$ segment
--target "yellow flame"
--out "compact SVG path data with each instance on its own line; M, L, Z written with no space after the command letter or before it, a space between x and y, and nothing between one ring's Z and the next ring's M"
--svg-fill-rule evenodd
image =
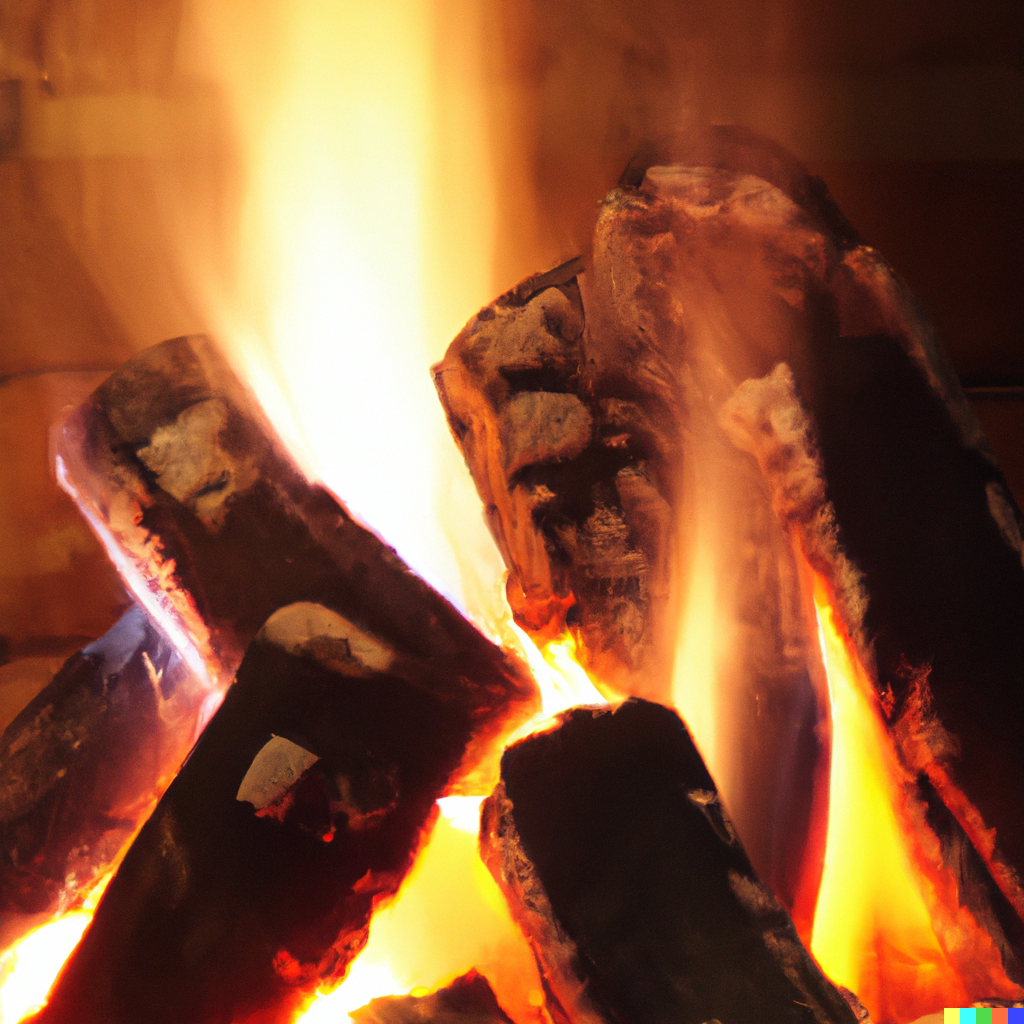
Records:
M381 996L433 991L474 967L490 981L500 1004L516 1021L534 1020L543 1001L539 976L525 939L513 921L500 890L480 858L477 839L483 796L444 797L437 802L441 815L425 847L396 899L373 917L368 945L353 963L343 983L332 992L320 993L297 1019L295 1024L327 1024ZM538 648L527 634L513 624L509 613L506 623L535 676L542 695L542 711L516 733L516 739L546 727L559 712L581 704L604 704L608 702L575 659L576 645L569 637Z
M102 893L112 877L112 873L104 877L92 890L80 909L68 912L40 926L19 940L0 956L0 1024L14 1024L43 1007L59 972L80 941L91 920Z
M212 76L231 113L242 173L241 212L226 271L191 260L197 300L277 426L306 464L433 585L465 608L463 576L479 573L458 553L466 540L486 534L473 489L451 489L450 480L466 476L428 373L462 325L496 293L491 271L495 216L485 104L484 6L477 0L443 4L380 0L371 4L325 0L269 0L256 6L239 0L195 0L187 17L184 47L202 77Z
M814 597L820 647L828 682L832 728L829 818L823 873L811 940L811 950L830 978L857 993L878 1023L909 1020L947 1006L966 1005L967 994L932 925L930 882L915 860L911 830L901 811L904 801L899 785L903 775L884 725L871 682L838 623L824 581L815 576Z

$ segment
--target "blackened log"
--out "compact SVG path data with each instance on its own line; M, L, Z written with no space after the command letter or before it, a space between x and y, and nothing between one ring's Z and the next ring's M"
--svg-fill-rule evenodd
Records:
M207 338L195 336L171 340L139 354L121 367L64 424L58 441L59 474L119 565L130 588L197 666L205 666L221 686L228 685L252 637L275 610L297 602L315 602L335 611L404 656L440 666L463 681L463 697L476 708L481 723L466 761L475 761L511 717L530 714L535 689L520 665L484 638L461 614L403 564L393 550L353 519L336 497L300 472L253 397Z
M726 527L716 578L732 588L732 606L721 613L724 627L743 639L716 678L730 678L731 733L714 737L718 748L745 750L743 776L726 781L737 825L758 871L794 912L802 865L821 853L800 846L815 818L812 778L828 769L815 737L825 715L813 685L816 640L797 599L799 573L787 535L798 535L803 552L833 585L840 613L875 678L900 758L929 808L940 800L957 827L934 826L947 864L975 865L962 893L966 905L991 922L1010 975L1023 981L1024 889L1024 668L1021 516L924 314L893 271L841 216L824 187L776 146L734 129L715 129L700 139L672 138L640 155L600 209L591 253L557 278L533 278L477 314L435 370L438 389L510 571L510 598L520 625L535 633L573 629L598 676L629 692L670 700L659 650L672 623L673 587L685 592L686 580L673 578L669 541L687 534L687 513L704 503ZM520 390L572 393L592 417L590 448L532 447L537 463L506 473L523 432L507 430L505 409ZM809 425L822 495L806 507L774 500L795 482L794 450L778 428L793 406ZM722 421L745 382L771 389L784 377L792 383L783 408L765 404L738 433ZM574 304L572 346L559 348L560 321L542 308L555 286ZM656 494L632 506L618 486L625 474L641 477ZM977 856L960 855L964 835Z
M194 741L201 708L210 691L189 669L140 608L133 606L107 634L70 658L45 688L13 719L0 740L0 949L44 916L70 904L110 869L173 776Z
M100 903L94 921L38 1020L49 1024L233 1024L244 1021L285 1024L314 987L338 981L365 942L373 907L396 892L436 812L435 801L460 774L468 748L494 724L481 716L474 690L442 661L411 658L323 606L304 602L278 611L254 640L222 705L132 847ZM498 690L505 684L500 676L489 681Z
M677 714L662 706L632 699L615 709L577 708L563 714L557 727L519 742L503 755L501 785L484 805L481 851L533 948L544 978L549 1008L555 1021L703 1024L711 1019L740 1024L854 1024L855 1014L802 946L790 917L752 869L697 750Z
M474 969L445 987L423 996L394 996L375 999L365 1006L349 1015L356 1024L513 1024L501 1008L486 978Z

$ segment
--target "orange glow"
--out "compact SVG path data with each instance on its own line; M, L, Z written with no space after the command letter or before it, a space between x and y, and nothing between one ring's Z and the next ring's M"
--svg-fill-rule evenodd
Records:
M426 579L480 621L465 592L487 588L465 578L480 572L461 553L487 535L475 491L452 484L469 476L453 443L428 370L468 318L496 293L491 271L495 214L485 102L485 5L478 0L410 5L403 0L359 4L329 0L274 0L256 5L240 0L196 0L184 22L182 66L213 85L226 102L239 165L240 213L221 250L196 253L194 237L182 238L185 277L207 322L299 458Z
M995 946L966 911L958 906L955 882L942 866L936 840L913 809L906 787L909 780L898 762L870 680L836 614L826 582L814 574L813 593L821 652L828 683L832 728L829 816L824 866L810 946L828 976L856 993L878 1024L901 1024L949 1006L963 1006L998 991L1011 992L1016 988L1005 978ZM966 971L949 942L967 951L970 963Z
M51 988L65 962L77 946L92 919L95 908L107 884L113 876L112 871L94 887L81 908L58 916L27 934L0 956L0 1024L14 1024L44 1006Z
M520 1024L543 1020L543 998L539 976L527 942L511 917L502 893L479 857L478 837L481 796L458 796L439 799L440 816L429 839L395 901L374 915L368 945L353 963L343 983L331 992L318 994L295 1024L328 1024L379 996L431 992L475 967L488 979L503 1009ZM529 636L512 624L510 612L506 622L536 678L542 694L542 710L509 741L544 728L557 713L577 705L607 703L598 689L575 660L575 643L567 637L538 649Z

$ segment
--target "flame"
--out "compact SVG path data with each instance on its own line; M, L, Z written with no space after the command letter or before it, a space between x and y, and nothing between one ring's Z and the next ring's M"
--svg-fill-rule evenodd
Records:
M905 770L899 764L870 679L836 613L827 582L814 573L813 596L821 653L828 683L832 732L829 814L824 865L810 943L811 950L829 977L856 993L878 1024L901 1024L949 1006L963 1006L1001 991L1011 995L1015 987L1006 979L992 941L958 903L955 882L943 866L934 836L915 813ZM971 965L965 972L948 944L951 938L968 949Z
M310 1024L335 1019L383 995L423 994L441 987L475 967L489 980L502 1007L517 1021L538 1020L543 997L539 975L526 941L511 917L502 894L480 858L477 840L482 796L454 796L439 799L440 818L396 900L374 916L369 943L351 967L343 983L332 992L320 993L295 1023ZM506 607L505 634L512 639L533 672L542 694L542 710L512 737L509 742L549 726L557 713L581 704L604 704L605 698L576 660L576 644L569 636L539 648L512 621Z
M408 878L392 903L376 913L371 924L370 939L340 986L329 992L320 992L296 1019L295 1024L319 1024L337 1020L381 995L425 994L447 984L474 967L488 979L503 1009L520 1024L542 1019L538 1009L544 1002L540 978L527 942L511 917L503 895L479 856L478 837L482 796L453 796L437 800L440 815ZM567 637L538 648L527 634L515 626L508 611L506 625L537 680L542 696L542 710L508 742L548 727L556 714L576 705L608 703L576 659L576 642Z
M368 4L314 0L273 0L255 6L238 0L196 0L185 22L182 61L215 86L229 108L240 167L240 216L208 263L196 258L193 239L181 241L190 263L183 271L207 322L301 461L431 584L466 610L464 591L480 571L459 552L486 534L474 490L450 485L466 476L428 372L466 320L496 292L491 270L496 218L485 99L484 6L476 0L438 5L389 0Z
M112 870L93 887L80 908L60 915L34 929L15 943L0 956L0 1024L14 1024L45 1006L50 991L64 964L77 946L91 921L100 898L113 875Z

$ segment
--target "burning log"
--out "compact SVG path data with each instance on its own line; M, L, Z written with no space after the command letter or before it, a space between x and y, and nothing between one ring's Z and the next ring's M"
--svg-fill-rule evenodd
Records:
M1024 816L1024 670L1021 517L926 320L900 280L839 213L826 190L781 149L732 128L667 142L639 156L599 211L592 253L555 271L529 279L476 315L435 370L436 385L509 569L509 598L519 624L539 637L571 630L595 675L623 692L672 700L671 657L678 613L710 601L731 642L712 652L716 706L731 709L715 738L717 748L745 752L724 783L740 834L757 869L806 929L824 818L819 793L828 770L828 715L812 608L802 579L805 561L830 583L838 611L874 678L889 734L942 849L940 859L963 879L958 896L989 931L1012 978L1024 980ZM716 584L699 592L699 571Z
M0 741L0 948L4 948L39 915L51 913L106 874L184 758L195 737L196 713L208 693L139 607L133 607L107 634L70 658L48 686L13 720Z
M400 655L441 666L463 682L465 700L477 709L480 723L466 761L476 765L508 718L530 715L536 691L524 672L400 561L393 550L353 519L335 496L300 472L252 396L208 339L195 335L158 344L125 363L63 424L58 443L58 474L107 547L133 592L198 671L208 671L221 689L230 682L252 637L277 609L299 602L319 603L381 639Z
M302 602L277 611L255 638L219 711L136 840L100 903L94 921L38 1019L41 1024L160 1024L215 1024L288 1022L313 988L339 980L365 943L374 906L395 894L436 812L435 803L462 771L468 750L515 714L526 688L517 675L477 677L474 687L440 658L412 656L320 604ZM510 699L482 709L477 695L485 686L491 694L511 693Z
M135 610L105 637L76 656L0 740L0 915L7 925L3 938L15 938L15 924L74 901L109 865L141 823L184 758L208 712L205 701L228 682L253 634L274 610L297 601L318 601L384 636L400 655L444 667L463 684L461 696L478 716L465 764L476 764L504 723L529 714L535 692L522 671L399 561L392 550L356 522L326 489L310 482L298 471L253 400L209 341L183 337L143 352L114 373L64 425L59 440L59 473L146 609L183 655L187 666Z
M787 913L753 871L698 752L677 714L661 706L633 699L615 709L577 708L563 714L556 729L535 735L508 749L503 757L501 783L484 806L481 852L533 948L544 978L549 1009L555 1021L729 1021L738 1024L773 1022L854 1024L855 1014L806 952Z
M396 996L379 998L349 1015L356 1024L513 1024L501 1008L487 980L474 969L444 988L423 996Z

